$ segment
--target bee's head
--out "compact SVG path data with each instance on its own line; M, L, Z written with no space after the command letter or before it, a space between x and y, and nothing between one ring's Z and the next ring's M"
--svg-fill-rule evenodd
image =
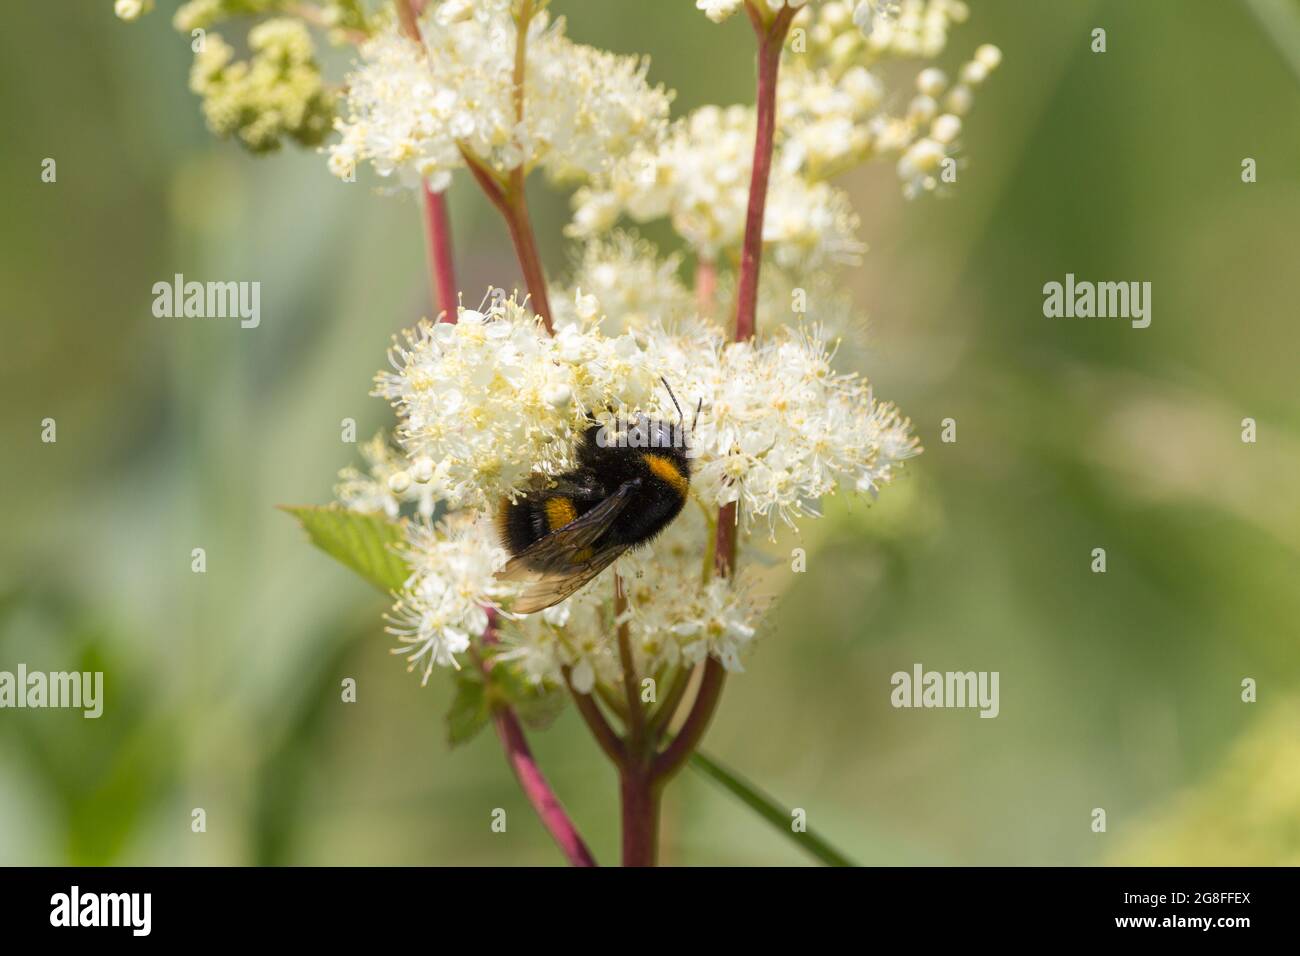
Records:
M690 444L687 439L694 431L703 403L702 396L697 405L691 425L687 429L681 407L666 378L661 375L661 379L678 413L678 422L675 427L661 422L654 423L661 428L670 432L674 431L679 436L676 441L672 442L672 447L680 449L683 461L690 457Z
M682 423L671 423L659 420L645 422L644 426L649 437L648 447L656 453L673 461L683 474L689 475L691 454L688 436Z

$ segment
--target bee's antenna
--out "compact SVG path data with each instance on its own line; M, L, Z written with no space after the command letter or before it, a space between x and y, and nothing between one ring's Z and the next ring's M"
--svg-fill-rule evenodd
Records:
M682 413L681 407L676 398L666 378L661 375L661 381L665 386L679 414L679 422L684 423L684 417Z
M694 433L699 415L702 409L703 397L701 396L698 402L696 411L693 420L691 432Z

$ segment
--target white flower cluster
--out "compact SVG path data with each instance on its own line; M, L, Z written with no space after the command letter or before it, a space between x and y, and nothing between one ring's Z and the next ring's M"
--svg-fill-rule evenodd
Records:
M608 174L574 194L575 215L567 233L580 238L596 236L612 227L623 214L641 223L667 216L676 231L702 258L713 260L740 245L744 231L755 130L753 108L705 106L677 122L656 152L639 151L612 167ZM826 183L813 183L779 162L770 180L764 239L777 260L785 265L814 269L833 263L853 263L864 247L856 238L859 221L845 194Z
M982 45L959 72L959 82L950 87L947 75L932 66L917 76L917 93L901 116L879 109L884 99L882 86L869 68L885 57L933 59L945 51L951 26L966 21L970 11L962 0L858 0L829 0L800 14L795 26L806 28L807 49L803 55L785 57L781 77L779 128L783 131L782 163L819 180L877 156L895 156L904 194L910 198L939 186L938 167L954 152L964 117L973 105L974 91L1000 63L1002 53L993 45Z
M153 0L114 0L114 13L119 19L129 22L136 20L153 9Z
M521 120L515 81L517 30L510 0L444 0L429 7L421 22L423 49L389 25L361 47L361 65L348 79L346 119L337 122L342 140L330 148L330 168L337 176L349 176L360 162L369 161L380 176L398 175L403 184L414 186L424 179L436 192L447 188L453 170L464 165L464 153L498 173L541 165L552 176L563 179L584 178L603 171L613 160L640 146L655 143L665 130L671 93L647 83L648 60L617 55L572 42L564 34L563 20L550 21L544 11L535 15L528 25Z
M799 23L808 25L809 40L835 63L871 61L888 57L913 58L934 58L944 51L952 25L966 22L970 8L961 0L827 0L814 9L812 19L801 19Z
M722 22L743 6L743 0L696 0L696 8L704 12L709 19L716 23ZM779 12L784 7L798 8L804 6L809 0L758 0L759 4L764 4L771 13Z
M494 573L504 565L505 555L491 540L489 523L471 511L451 514L434 526L426 521L407 525L408 541L403 554L413 570L390 614L388 632L397 637L401 645L393 651L407 658L409 670L422 669L422 683L426 683L435 667L459 667L457 655L466 652L472 639L482 636L488 624L488 613L509 590L495 582Z
M585 426L588 414L620 401L639 407L657 404L658 372L630 334L610 338L571 324L548 336L536 316L513 298L495 302L483 312L460 308L456 324L424 322L395 342L389 358L395 370L378 374L374 394L389 399L400 417L395 437L412 466L411 479L432 484L436 497L454 507L490 507L504 496L515 496L535 473L557 474L573 466L571 454L575 437Z
M598 307L603 315L601 327L608 334L613 330L643 330L658 322L670 327L691 317L695 307L694 297L678 277L683 257L676 253L661 259L654 244L619 229L581 245L581 253L566 284L552 284L550 291L553 320L558 327L592 320Z
M335 493L340 502L350 510L369 513L382 512L390 518L398 518L402 504L410 502L415 503L417 513L426 519L433 515L437 501L435 487L431 480L414 481L411 474L416 470L402 452L392 446L385 434L381 433L359 447L366 466L365 472L350 466L341 470Z
M960 82L950 87L948 77L938 68L924 69L917 77L918 94L911 102L905 121L895 125L900 145L907 142L897 163L897 172L904 185L904 193L910 198L923 191L933 191L938 185L938 168L950 154L962 130L962 117L971 109L973 98L972 88L982 83L1001 62L1001 50L987 43L976 50L974 58L963 65L959 74Z
M886 89L870 67L885 55L933 58L946 47L949 25L967 18L966 6L955 0L909 0L891 17L864 33L852 3L834 0L800 11L794 25L807 32L805 49L785 49L778 78L776 147L762 237L770 255L781 267L812 270L856 262L864 247L857 238L859 220L846 195L826 180L874 157L897 157L897 171L908 198L939 187L943 163L955 153L963 117L972 109L973 91L1002 60L998 48L985 44L961 69L955 86L939 68L926 68L917 77L917 92L901 116L886 111ZM599 236L626 217L640 224L667 216L677 234L703 259L716 260L735 252L744 237L756 115L748 106L705 106L676 121L662 140L631 151L575 193L569 235L580 238ZM739 5L700 0L698 5L717 20Z
M830 350L818 331L783 327L757 341L736 343L708 321L684 320L672 331L656 320L616 335L606 335L595 317L561 323L551 337L528 310L510 298L480 312L461 308L458 324L422 324L392 350L393 371L378 375L376 393L392 401L398 413L397 451L380 438L365 448L372 473L344 472L338 493L348 507L395 514L403 500L416 500L423 519L411 523L408 553L413 572L392 614L393 626L414 666L451 665L488 607L501 610L511 653L535 679L555 680L568 667L576 686L618 679L620 662L610 640L609 588L595 583L552 609L512 622L509 609L515 588L493 578L504 560L489 519L501 497L516 494L532 481L572 468L572 444L592 413L600 417L612 410L664 419L676 414L659 376L701 414L690 433L692 498L706 510L737 502L743 542L756 522L774 528L815 512L817 500L844 488L874 494L918 448L907 421L889 404L877 403L864 379L832 371ZM626 621L638 659L650 670L714 656L734 670L754 634L760 605L748 587L710 581L701 572L710 536L693 505L647 551L626 555L619 564L630 594ZM451 515L435 526L427 521L440 501ZM604 312L595 296L585 292L593 315ZM633 244L622 250L651 255Z
M760 342L664 343L661 351L670 358L677 351L689 395L704 395L704 409L693 437L695 459L692 482L701 498L710 506L738 502L744 522L763 517L773 534L778 521L794 527L796 518L815 512L816 502L845 483L854 491L874 494L902 462L920 452L910 425L890 403L876 403L870 386L858 376L833 372L830 353L819 329L782 327Z

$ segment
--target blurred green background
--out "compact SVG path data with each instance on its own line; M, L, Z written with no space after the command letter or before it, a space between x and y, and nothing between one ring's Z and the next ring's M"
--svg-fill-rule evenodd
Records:
M871 326L864 371L912 417L928 450L874 506L837 500L805 535L809 572L794 578L746 674L731 680L705 748L773 793L859 862L899 864L1300 863L1299 436L1295 278L1300 197L1300 88L1283 52L1288 38L1238 2L977 0L941 63L953 70L981 41L999 44L1006 60L976 98L955 195L905 203L886 164L847 177L871 251L849 280ZM385 403L366 396L391 334L429 309L415 202L336 182L319 155L292 151L260 161L208 136L186 82L190 47L169 25L172 3L132 26L114 20L111 1L6 3L0 53L2 223L0 381L6 488L0 500L0 668L105 670L107 709L97 722L70 711L0 711L0 864L555 864L560 858L520 794L490 733L452 753L443 740L449 681L420 686L388 653L380 596L319 552L274 504L329 501L337 469L357 459L338 425L353 416L363 439L391 420ZM553 0L575 39L653 57L652 77L678 90L676 108L751 100L751 38L742 17L716 28L685 0ZM808 858L709 782L687 770L667 791L664 863L803 864ZM532 745L600 860L618 859L615 777L571 710ZM154 318L151 285L174 275L262 281L262 326ZM889 675L919 662L936 670L999 670L1002 715L891 709ZM1153 325L1043 318L1042 286L1067 274L1153 283ZM451 193L462 287L471 292L517 279L502 227L467 179ZM549 269L563 269L565 198L538 185L533 213ZM1107 548L1108 573L1089 573L1092 548ZM1240 702L1241 678L1258 680L1259 703ZM508 810L508 834L489 832L492 808ZM1240 442L1244 416L1259 420L1258 444ZM1108 53L1089 52L1089 32L1107 28ZM207 549L207 574L190 573L190 550ZM359 701L340 702L342 678L357 678ZM1242 158L1258 161L1258 183L1240 182ZM43 418L57 419L57 444L39 441ZM958 442L938 441L945 417L958 420ZM57 184L40 182L43 158L57 159ZM1108 832L1090 831L1092 808L1107 809ZM191 808L206 809L207 833L191 833Z

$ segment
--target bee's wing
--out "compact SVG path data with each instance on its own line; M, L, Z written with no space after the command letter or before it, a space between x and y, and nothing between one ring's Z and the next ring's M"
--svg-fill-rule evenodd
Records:
M590 581L627 549L626 544L613 544L598 548L593 545L609 527L628 502L634 482L627 482L593 509L566 525L542 537L509 561L497 576L500 580L527 584L526 588L511 606L516 613L531 613L559 603Z

